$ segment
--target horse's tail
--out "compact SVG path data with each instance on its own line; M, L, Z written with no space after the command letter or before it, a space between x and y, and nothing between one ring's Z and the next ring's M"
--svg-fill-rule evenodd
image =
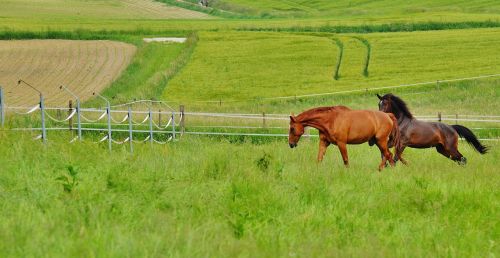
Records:
M483 146L471 130L463 126L459 125L452 125L453 129L457 132L460 137L463 138L480 153L483 154L487 153L489 147Z
M401 136L399 128L398 122L394 114L390 113L387 113L393 122L393 127L390 136L390 141L395 148L395 153L395 158L398 158L398 156L396 156L400 154L401 147Z

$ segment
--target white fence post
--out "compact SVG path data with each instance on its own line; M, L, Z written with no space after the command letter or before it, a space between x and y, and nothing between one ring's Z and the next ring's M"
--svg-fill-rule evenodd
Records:
M5 118L5 111L4 106L5 106L4 102L3 90L1 86L0 87L0 127L4 128Z
M41 114L42 132L42 139L43 143L46 143L47 137L46 133L45 118L45 110L44 99L42 94L40 94L40 104Z
M129 138L130 152L133 153L133 134L132 129L133 131L132 119L132 115L131 108L129 105L128 109L128 113L129 131Z

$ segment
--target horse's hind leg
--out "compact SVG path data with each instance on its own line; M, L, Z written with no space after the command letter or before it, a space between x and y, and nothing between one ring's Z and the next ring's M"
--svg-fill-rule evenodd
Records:
M467 161L467 160L458 150L458 137L456 137L456 138L448 143L449 146L450 158L455 161L459 164L462 165L466 165Z
M408 165L408 163L402 156L402 154L404 150L407 147L403 145L399 151L398 153L396 148L395 151L394 159L396 163L399 159L404 165Z
M466 164L467 160L458 150L458 140L457 138L455 142L449 142L445 145L441 145L441 144L436 146L436 149L439 153L448 158L459 163L459 164L464 165Z

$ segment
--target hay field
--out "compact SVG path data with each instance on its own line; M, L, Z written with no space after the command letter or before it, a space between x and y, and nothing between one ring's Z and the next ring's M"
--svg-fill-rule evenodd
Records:
M71 89L83 100L89 99L94 91L98 92L110 85L130 63L136 51L136 47L127 43L108 41L81 41L59 40L25 40L21 41L0 41L0 84L5 88L7 105L14 106L27 106L38 102L38 94L28 87L16 85L19 79L26 81L39 89L44 93L47 105L67 105L69 96L59 90L59 85L65 85Z
M88 18L99 19L105 17L109 19L188 19L209 18L210 16L206 14L173 6L169 6L152 0L107 0L103 1L95 0L78 1L56 0L0 0L0 17L6 18L13 17L30 19L37 18L53 19L64 18L69 18L75 20L80 20L84 18Z

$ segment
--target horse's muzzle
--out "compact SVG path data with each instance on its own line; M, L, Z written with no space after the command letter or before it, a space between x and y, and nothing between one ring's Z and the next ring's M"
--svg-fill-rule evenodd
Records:
M297 147L297 143L289 143L290 148L294 148Z

